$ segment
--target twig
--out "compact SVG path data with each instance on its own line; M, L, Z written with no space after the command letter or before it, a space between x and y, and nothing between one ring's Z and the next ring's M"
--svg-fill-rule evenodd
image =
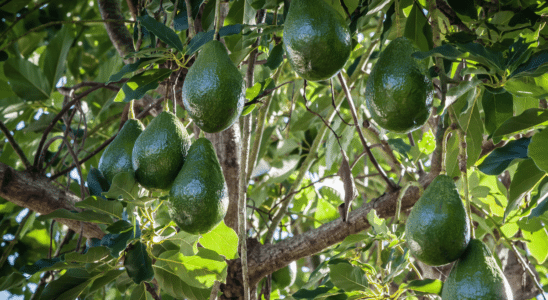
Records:
M108 85L103 85L105 84L100 85L92 86L87 90L75 96L74 99L67 103L61 110L54 118L49 125L45 130L43 134L38 147L36 151L34 162L34 167L37 168L41 153L45 142L48 135L57 123L70 108L78 101L89 94L98 89L107 87L116 83L111 83ZM70 89L73 90L75 89Z
M13 240L9 243L0 259L0 268L2 268L11 251L15 245L18 241L19 234L20 234L22 230L25 226L28 219L34 212L35 211L29 210L26 215L19 224L19 225L16 232L15 232Z
M344 0L340 0L340 3L345 12L349 19L351 19L351 15L345 3L344 4Z
M273 92L279 88L290 83L293 83L293 81L290 81L283 83L271 89L267 89L253 99L246 103L245 104L244 106L248 106L260 102L259 99L272 94L272 92ZM282 68L278 68L279 71Z
M271 209L271 210L278 206L281 203L287 200L292 196L308 188L313 186L318 183L321 182L326 179L331 178L338 176L340 176L338 174L334 174L332 175L328 175L310 184L299 189L300 190L293 191L289 193L280 201L274 205L273 206Z
M214 40L217 40L217 42L220 38L219 32L221 25L220 6L220 0L216 0L215 13L215 27ZM245 280L244 281L245 283Z
M211 291L209 300L215 300L217 299L217 295L220 289L221 284L220 282L216 280L214 283L214 284Z
M163 96L157 99L142 111L136 116L136 119L142 119L151 109L164 101L165 97Z
M146 282L144 282L146 289L152 297L153 299L157 300L161 300L161 297L157 294L155 289L154 288L150 283Z
M195 33L194 22L192 14L192 7L191 0L185 0L186 7L187 13L188 26L189 26L188 40L192 39L194 37Z
M2 121L0 119L0 129L4 134L8 140L8 141L13 148L14 150L25 166L26 170L31 170L32 166L26 156L13 137L10 132Z
M81 164L85 162L93 157L111 143L117 135L117 134L108 139L96 149L87 156L77 163ZM69 172L75 167L78 165L75 162L64 170L57 173L56 173L48 179L53 180Z
M254 141L249 157L248 168L247 181L249 182L250 179L258 159L258 154L261 143L265 125L266 117L274 94L269 94L264 104L260 107L259 112L257 119L257 129L255 133L255 137ZM277 81L282 69L280 66L272 78L273 82Z
M32 9L28 11L24 14L18 17L17 18L4 32L1 36L0 34L0 40L2 40L18 22L22 20L30 14L39 9L44 5L51 1L52 0L47 0L35 5L36 6ZM9 2L9 1L10 0L6 1ZM2 6L1 4L0 7Z
M349 126L355 126L355 124L353 124L346 122L342 116L341 116L339 111L336 107L335 102L335 97L332 78L330 78L330 89L331 93L332 105L336 112L338 117L340 118L343 123ZM341 0L342 3L343 0Z
M363 135L363 133L358 123L358 119L355 107L351 96L350 91L343 76L339 71L338 78L346 95L347 100L349 104L350 110L355 123L360 140L370 160L381 175L383 179L387 184L390 191L394 191L398 188L395 183L390 180L382 168L372 154L370 149Z

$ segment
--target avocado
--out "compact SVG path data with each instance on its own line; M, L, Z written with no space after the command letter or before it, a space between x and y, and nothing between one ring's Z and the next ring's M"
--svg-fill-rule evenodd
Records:
M222 131L233 125L238 119L243 110L246 90L243 77L228 55L226 48L220 41L212 40L204 45L198 57L194 63L190 68L183 84L182 93L183 103L189 115L194 121L199 128L205 132L214 133Z
M484 243L477 239L473 239L464 253L453 266L450 273L443 286L442 295L442 300L513 300L513 296L511 288L507 280L492 254Z
M406 133L420 128L429 118L433 102L433 92L432 83L427 75L427 61L422 61L414 58L410 55L419 50L411 41L403 36L392 41L380 55L367 80L365 94L366 106L372 118L380 127L396 133Z
M98 168L103 174L110 184L111 184L114 177L117 173L124 172L133 172L132 163L132 152L136 140L144 130L144 126L139 120L129 119L124 124L116 137L107 147L103 153L98 164Z
M168 190L182 167L191 144L191 141L184 126L180 121L173 113L164 111L154 118L135 142L132 153L132 164L136 180L144 187L148 189Z
M203 234L208 232L224 219L228 206L228 191L224 176L215 151L211 142L205 138L199 138L191 146L185 163L174 181L169 194L168 209L170 215L177 225L184 231L193 234Z
M332 7L323 0L292 0L284 25L283 44L287 57L294 71L305 80L316 81L329 79L341 70L349 58L352 48L352 42L350 30L344 18Z
M279 269L272 273L272 280L275 285L278 289L283 289L287 287L289 287L293 285L296 279L297 273L297 265L296 261L293 261L287 266L283 268Z
M144 281L150 282L154 277L154 271L152 265L152 261L146 250L146 246L139 241L131 246L129 246L125 256L124 262L124 266L128 275L137 285Z
M435 266L444 265L456 260L463 254L470 240L470 233L469 220L463 202L458 194L456 186L451 177L444 175L438 175L427 188L414 206L406 222L405 234L410 251L417 259L428 265Z

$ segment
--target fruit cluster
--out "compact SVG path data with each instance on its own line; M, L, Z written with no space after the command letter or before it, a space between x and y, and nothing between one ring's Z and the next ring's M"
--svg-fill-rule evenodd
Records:
M456 261L443 287L442 294L442 300L487 299L509 300L513 298L512 291L501 269L485 244L479 240L475 239L470 240L470 221L453 179L446 175L439 175L434 179L414 206L406 222L405 233L410 252L420 261L431 266L440 266Z

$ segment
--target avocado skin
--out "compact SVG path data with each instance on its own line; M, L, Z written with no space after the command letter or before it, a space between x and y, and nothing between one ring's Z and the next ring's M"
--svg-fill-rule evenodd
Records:
M169 190L171 185L185 161L186 156L191 145L191 141L184 126L176 116L170 112L163 112L154 118L135 142L132 154L132 163L136 180L144 187L148 189Z
M144 126L139 120L129 119L125 123L115 138L107 147L103 153L98 164L98 168L103 174L110 184L111 184L115 175L121 172L133 172L132 161L132 153L135 142L139 136L144 130Z
M243 110L246 90L243 77L231 60L225 47L220 41L212 40L204 45L198 57L194 63L190 68L184 82L182 90L182 97L185 108L200 129L209 133L214 133L222 131L233 125L238 119Z
M288 59L293 69L298 75L307 80L314 81L326 80L330 78L343 68L351 53L352 45L350 30L344 19L339 13L323 0L292 0L284 25L283 43Z
M453 266L450 273L443 286L442 295L442 300L514 300L511 288L507 280L492 254L484 243L479 240L472 239L466 251Z
M396 133L406 133L420 128L429 118L433 102L433 93L432 82L427 76L427 60L422 61L414 58L410 55L419 50L411 41L404 37L400 37L391 42L380 55L366 83L365 101L372 118L380 127Z
M469 220L463 203L457 190L452 178L446 175L438 175L427 188L414 206L406 222L405 233L410 251L415 257L427 265L436 266L444 265L456 260L463 254L470 240L470 233Z
M212 143L208 140L204 138L199 138L191 146L185 163L174 181L169 194L168 209L170 215L177 225L184 231L193 234L203 234L208 232L224 219L228 206L228 191L224 176Z
M283 289L287 287L292 286L295 282L297 275L297 264L295 260L288 265L283 268L279 269L272 273L272 280L278 289Z

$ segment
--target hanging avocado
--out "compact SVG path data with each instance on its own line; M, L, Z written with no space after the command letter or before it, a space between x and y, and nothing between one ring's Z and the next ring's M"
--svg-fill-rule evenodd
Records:
M293 69L298 75L307 80L316 81L329 79L342 69L350 56L352 45L350 30L344 18L332 7L323 0L292 0L284 25L283 43L288 59Z
M153 119L136 141L132 153L132 164L136 179L144 188L151 189L168 190L184 163L191 141L184 126L174 114L169 112L162 112Z
M182 97L185 108L198 127L202 130L209 133L214 133L222 131L233 125L238 119L243 110L246 90L243 77L228 55L226 48L220 41L212 40L204 45L196 60L189 70L184 82L182 90Z
M400 37L392 41L380 55L366 83L365 99L367 108L373 120L382 128L399 133L406 133L417 129L424 125L430 115L433 102L433 93L432 82L426 75L426 63L414 58L410 55L419 50L406 37Z
M470 233L469 220L463 203L457 191L456 186L452 179L446 175L438 175L432 182L425 191L414 206L406 222L405 232L407 243L412 254L419 260L426 264L433 266L438 266L447 264L458 259L464 252L470 240Z

